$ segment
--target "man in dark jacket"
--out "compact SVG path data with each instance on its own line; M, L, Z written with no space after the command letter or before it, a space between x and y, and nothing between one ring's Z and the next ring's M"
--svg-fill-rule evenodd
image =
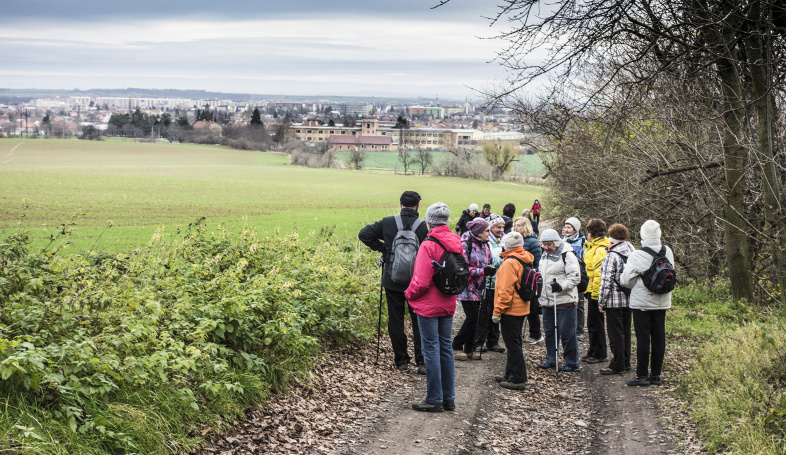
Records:
M411 359L407 351L407 340L404 328L405 310L408 306L404 295L409 283L400 283L393 281L390 270L391 246L398 230L394 216L388 216L361 229L358 235L359 240L373 250L382 253L385 264L381 285L385 288L388 310L388 330L394 353L395 364L399 370L406 370ZM401 218L404 229L410 229L419 216L417 212L421 198L417 192L411 191L406 191L400 196ZM413 328L415 360L419 373L425 374L425 368L421 348L420 334L417 322L417 317L410 306L408 309ZM426 223L422 221L415 231L416 236L421 243L427 237L428 229Z
M469 229L465 225L479 216L478 212L478 208L477 204L473 203L469 205L469 209L464 210L456 226L456 231L460 236Z

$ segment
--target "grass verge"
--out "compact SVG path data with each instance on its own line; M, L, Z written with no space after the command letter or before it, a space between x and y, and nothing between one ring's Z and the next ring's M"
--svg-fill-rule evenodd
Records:
M786 335L783 311L770 308L763 308L731 300L726 285L717 282L709 284L692 283L676 290L673 297L673 312L667 319L667 333L676 338L674 349L684 351L680 357L687 360L676 377L678 395L685 400L700 437L706 442L705 450L711 453L756 454L782 454L786 452L786 388Z

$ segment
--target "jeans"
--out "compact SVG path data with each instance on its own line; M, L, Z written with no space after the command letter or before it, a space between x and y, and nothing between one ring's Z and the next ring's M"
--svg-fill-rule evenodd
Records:
M410 357L407 351L407 339L404 327L405 315L405 311L408 309L412 323L415 360L418 365L423 364L423 356L421 352L421 341L417 318L412 308L408 306L403 292L392 290L385 288L388 311L388 332L394 353L394 359L396 366L410 363Z
M576 320L577 307L574 305L570 306L557 306L557 328L562 345L566 366L579 367L579 363L578 342L576 336ZM542 307L543 324L545 335L545 343L547 351L546 356L546 364L555 364L557 359L555 330L554 311L554 307Z
M637 377L644 377L650 376L657 377L661 375L662 368L665 351L665 320L666 310L651 310L645 311L643 310L631 309L637 341ZM651 347L651 367L648 373L650 359L650 345Z
M631 347L631 310L627 307L623 308L606 308L607 327L609 342L609 347L612 354L612 358L608 366L609 369L619 372L625 370L630 367Z
M427 393L424 401L431 404L441 403L445 400L455 400L455 375L454 360L451 343L451 333L453 316L431 317L417 316L420 328L421 341L426 370Z
M453 349L457 351L463 351L468 354L473 351L476 330L478 323L479 307L480 301L460 301L465 314L465 318L461 326L452 343Z
M527 382L527 377L525 361L522 346L522 329L525 316L519 316L501 315L501 332L507 351L507 362L504 377L507 382L516 383L522 383Z
M586 308L587 319L587 330L589 337L589 343L588 356L600 359L606 359L608 355L607 350L606 336L605 317L604 313L601 313L598 306L598 301L594 299L586 299L587 309Z
M577 329L576 331L577 335L583 335L585 326L585 300L583 294L579 294L579 300L577 308Z

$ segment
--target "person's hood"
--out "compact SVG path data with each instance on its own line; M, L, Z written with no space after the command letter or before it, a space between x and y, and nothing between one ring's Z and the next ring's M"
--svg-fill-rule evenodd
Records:
M505 259L511 256L515 256L517 257L526 263L532 264L534 260L534 256L529 252L525 251L523 247L517 247L511 250L503 251L500 255L501 258Z

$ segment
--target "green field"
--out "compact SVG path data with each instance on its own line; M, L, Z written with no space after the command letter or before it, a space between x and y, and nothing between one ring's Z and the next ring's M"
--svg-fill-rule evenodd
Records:
M513 202L520 210L542 195L542 187L506 183L345 170L301 168L289 165L287 157L279 154L235 150L225 147L188 144L1 139L0 144L0 236L5 237L21 225L35 237L34 246L43 246L62 223L75 222L71 252L93 249L109 252L129 251L148 243L156 228L163 225L170 234L204 216L211 229L224 222L232 231L240 228L245 217L262 232L318 231L324 227L335 227L335 235L353 239L361 226L396 212L398 197L403 190L417 190L426 205L439 200L452 207L452 223L456 222L462 210L472 203L491 203L493 211L500 211L505 202ZM111 220L113 227L104 229Z

